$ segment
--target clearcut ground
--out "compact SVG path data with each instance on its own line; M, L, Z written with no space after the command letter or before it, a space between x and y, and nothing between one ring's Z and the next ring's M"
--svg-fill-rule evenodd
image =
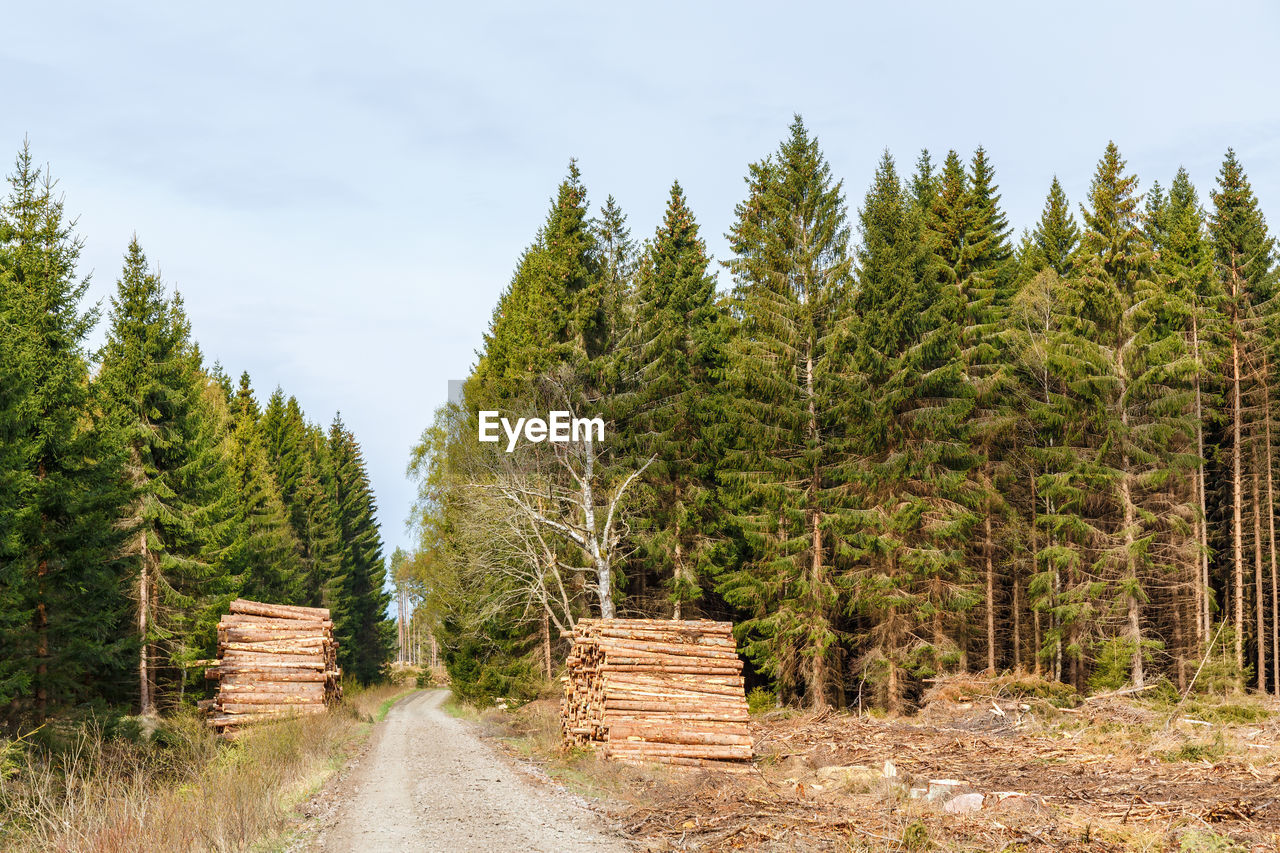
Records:
M449 694L446 689L418 692L398 702L377 727L367 751L337 789L337 806L324 821L312 849L331 853L375 853L409 851L456 853L619 853L634 849L608 829L582 802L560 788L511 763L476 735L471 725L447 715L441 706Z

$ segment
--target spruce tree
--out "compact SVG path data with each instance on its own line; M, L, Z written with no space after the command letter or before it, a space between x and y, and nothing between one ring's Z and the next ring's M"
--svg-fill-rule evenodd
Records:
M19 304L20 294L8 271L6 254L0 251L0 652L0 699L0 708L11 708L16 699L28 694L33 676L28 658L20 656L18 640L26 635L34 618L34 608L22 553L21 525L34 478L32 460L37 442L27 429L24 404L32 395L31 379L24 367L29 357L25 329L18 324L25 322ZM8 244L8 237L0 233L0 244ZM0 229L6 226L0 218Z
M1079 244L1080 232L1058 178L1054 176L1041 216L1032 234L1031 270L1036 273L1047 267L1060 277L1066 277L1072 270L1074 254Z
M916 170L912 178L911 187L911 195L917 210L926 215L933 210L937 202L939 193L946 178L935 173L931 156L927 148L922 150L917 160Z
M717 494L717 472L721 451L723 404L720 382L724 368L727 322L716 302L716 283L698 227L678 182L672 186L664 219L643 257L636 280L635 317L626 347L630 380L636 387L627 430L639 446L638 458L655 458L645 475L646 521L636 537L649 561L670 584L674 619L689 618L688 604L702 597L701 581L713 567L722 511Z
M975 521L967 480L972 463L964 424L972 408L971 393L963 380L959 325L963 309L957 284L942 269L932 240L925 237L925 221L903 190L892 159L886 151L860 213L862 244L858 251L857 289L852 304L850 368L862 384L863 409L853 417L860 426L852 489L862 496L853 543L860 566L857 606L869 619L869 649L863 669L879 676L885 702L893 709L904 708L908 673L924 676L959 661L962 650L948 624L951 614L964 614L976 601L963 547Z
M492 402L527 395L533 380L558 364L588 361L600 355L608 338L605 285L599 270L596 236L589 220L586 192L575 160L570 162L569 174L560 185L545 222L533 244L522 254L510 285L498 302L475 373L468 385L468 399L475 404L485 399ZM614 235L618 252L626 237L620 233Z
M846 460L853 393L842 369L840 321L847 311L852 261L848 253L849 229L841 182L835 181L817 142L797 116L777 153L749 166L747 199L738 205L729 238L735 257L727 263L736 283L733 310L741 323L729 352L729 380L740 401L740 448L727 463L741 500L737 514L751 552L744 568L727 577L721 588L726 598L750 615L743 628L749 654L776 680L784 697L800 695L815 708L843 702L841 616L850 601L843 563L848 550Z
M1000 336L1014 287L1015 273L1006 217L1000 207L993 169L981 147L977 148L967 174L954 151L949 153L944 166L941 191L931 219L936 251L947 272L943 285L957 287L963 308L958 319L962 362L973 405L967 424L968 438L975 455L972 471L973 498L981 513L981 532L972 545L971 563L979 566L986 581L985 624L987 669L994 672L997 662L996 616L1003 558L1016 549L1002 550L998 543L1010 543L1009 507L1002 497L1008 490L1009 467L1004 458L1014 434L1014 419L1008 403L1010 375L1006 368L1008 358ZM1016 619L1018 613L1017 586L1014 582L1011 609ZM1020 636L1014 631L1014 658L1019 656Z
M259 421L261 416L252 389L248 372L243 372L231 407L231 472L238 504L237 519L237 540L232 548L235 571L240 577L242 594L250 598L272 603L294 604L304 599L303 574L298 541L288 521L285 510L263 443Z
M612 348L630 326L632 319L628 314L631 282L636 266L636 248L627 225L627 217L610 194L597 219L592 224L597 256L597 274L600 279L601 303L604 321L602 353Z
M1128 679L1137 687L1146 683L1146 655L1161 642L1145 632L1149 588L1177 569L1172 555L1186 546L1187 531L1161 529L1172 504L1187 518L1191 507L1178 505L1183 495L1164 488L1183 473L1187 458L1177 452L1187 447L1193 428L1185 416L1191 405L1187 378L1194 369L1179 322L1187 310L1154 267L1150 242L1140 227L1135 177L1124 173L1125 165L1114 143L1110 143L1098 165L1083 216L1086 225L1069 290L1072 324L1056 343L1054 355L1070 374L1075 416L1074 434L1067 437L1076 454L1074 473L1085 481L1093 499L1080 508L1079 520L1092 527L1097 544L1083 589L1103 607L1102 614L1119 623L1099 647L1104 659L1127 660Z
M10 721L25 717L44 719L51 710L97 694L117 699L127 658L127 604L122 583L121 534L113 522L125 498L120 476L124 457L120 438L101 420L89 381L84 342L97 319L96 310L79 310L89 280L75 277L82 242L75 236L51 177L35 168L28 145L23 145L9 179L10 193L0 206L0 265L7 354L15 360L5 369L22 377L6 391L5 455L10 525L0 537L0 628L0 689L4 690Z
M130 243L109 315L110 327L100 358L102 368L96 381L107 417L123 438L128 453L125 474L131 497L119 525L128 535L124 551L134 564L130 576L137 610L139 708L144 715L156 713L156 671L176 661L212 654L213 626L233 590L218 558L216 507L221 492L227 490L226 469L213 433L202 422L201 390L203 381L180 298L169 298L161 281L151 270L136 237Z
M1215 451L1206 435L1206 426L1218 423L1221 384L1218 378L1222 362L1224 290L1213 268L1213 257L1198 196L1185 169L1179 169L1163 203L1148 198L1148 230L1158 254L1157 269L1166 277L1176 298L1187 306L1183 330L1196 367L1190 379L1194 395L1193 412L1195 423L1195 468L1191 486L1195 511L1194 530L1197 547L1194 562L1185 585L1193 591L1194 644L1188 642L1179 650L1180 682L1185 680L1187 645L1192 654L1209 641L1214 604L1210 579L1209 481L1206 468Z
M1088 537L1087 526L1079 524L1073 510L1086 499L1080 480L1071 475L1074 456L1065 445L1065 435L1073 420L1067 386L1070 380L1053 366L1052 347L1069 322L1067 283L1079 242L1079 229L1060 184L1055 176L1036 227L1025 237L1019 263L1021 284L1011 306L1007 329L1016 380L1018 407L1022 414L1018 459L1025 488L1018 488L1022 499L1021 526L1027 538L1032 561L1027 586L1028 602L1032 610L1036 674L1047 668L1053 679L1062 680L1067 662L1080 671L1081 653L1078 639L1081 628L1091 620L1090 601L1064 595L1080 573Z
M1270 378L1259 370L1268 354L1269 344L1275 340L1274 306L1277 278L1275 246L1248 179L1234 151L1229 149L1220 170L1209 225L1215 265L1226 296L1224 306L1226 341L1224 359L1227 386L1224 407L1228 425L1223 441L1229 460L1231 482L1223 501L1231 508L1230 587L1236 666L1243 682L1246 631L1245 510L1247 481L1259 468L1254 449L1247 444L1257 416L1257 399ZM1255 575L1255 605L1261 609L1262 588ZM1263 643L1263 624L1256 625L1259 653ZM1255 672L1262 687L1267 673Z
M339 540L339 563L328 589L328 603L333 616L335 637L339 642L339 661L345 673L366 684L376 680L394 653L395 625L386 615L391 596L384 589L386 575L382 552L382 544L375 517L375 505L361 449L338 415L329 429L328 446L332 465L329 486Z
M283 399L283 392L277 389L269 400L262 417L261 428L267 457L272 466L289 522L300 547L302 589L298 599L307 606L321 606L325 584L337 570L337 537L334 529L332 509L327 499L324 486L327 462L327 443L321 429L307 423L296 398Z

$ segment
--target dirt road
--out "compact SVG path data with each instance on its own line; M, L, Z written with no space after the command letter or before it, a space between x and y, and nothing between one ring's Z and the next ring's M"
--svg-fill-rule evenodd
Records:
M537 853L623 853L631 848L608 832L595 816L562 790L516 768L476 736L468 724L451 717L440 708L449 692L435 689L411 695L392 708L375 733L373 743L344 787L337 817L318 840L320 849L330 853L380 853L384 851L429 851L433 853Z

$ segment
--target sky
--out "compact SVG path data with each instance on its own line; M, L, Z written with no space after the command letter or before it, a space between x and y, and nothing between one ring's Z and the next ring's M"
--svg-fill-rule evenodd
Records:
M11 4L0 13L0 159L9 160L27 137L37 162L49 164L85 244L81 271L92 275L88 298L107 307L131 234L184 299L201 349L234 377L248 370L261 401L278 385L324 426L338 410L364 447L387 549L413 546L405 526L416 488L404 475L410 449L448 395L447 380L464 378L521 251L532 241L570 158L577 157L594 206L613 194L640 240L654 232L674 178L681 182L713 255L720 260L748 164L776 149L796 112L818 138L855 214L886 147L908 172L923 147L939 162L950 147L967 156L981 143L992 160L1010 221L1019 230L1033 226L1055 173L1078 204L1107 141L1114 140L1145 188L1186 166L1205 203L1227 146L1235 147L1274 226L1280 213L1280 8L1263 3L1106 3L670 3L425 3Z

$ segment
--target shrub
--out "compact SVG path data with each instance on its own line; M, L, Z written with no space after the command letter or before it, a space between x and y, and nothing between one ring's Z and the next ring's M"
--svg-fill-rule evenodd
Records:
M777 699L774 691L764 687L756 687L748 693L746 697L750 714L759 714L774 709L777 705Z

